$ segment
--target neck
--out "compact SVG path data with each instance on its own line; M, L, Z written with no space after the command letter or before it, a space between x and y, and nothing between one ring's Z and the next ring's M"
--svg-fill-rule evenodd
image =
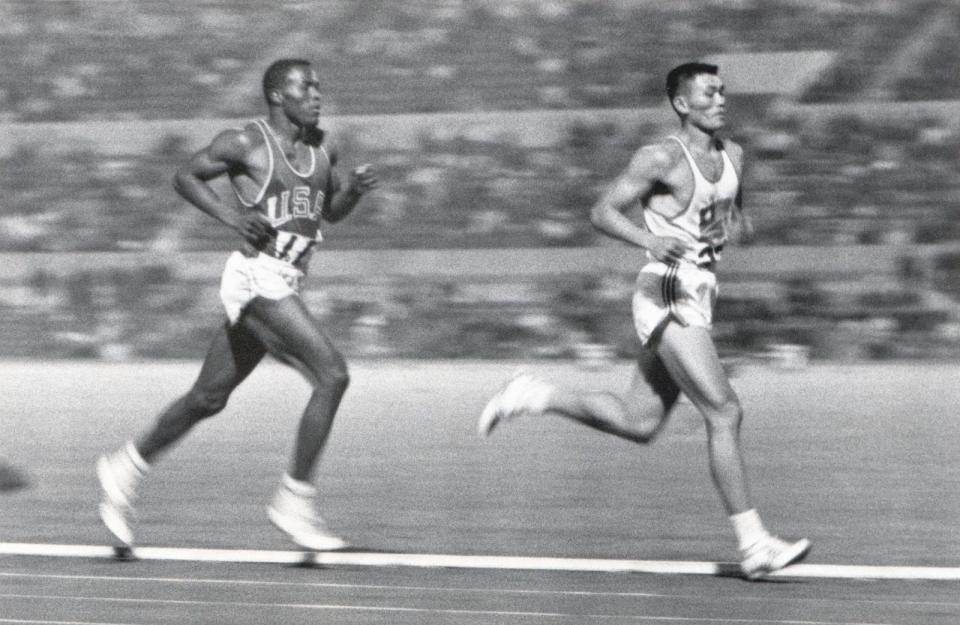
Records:
M707 131L692 125L684 124L679 133L688 147L703 151L707 151L713 148L716 144L716 137L714 131Z
M270 127L278 137L284 138L294 142L302 139L306 133L306 129L290 121L288 117L281 111L271 110L267 120Z

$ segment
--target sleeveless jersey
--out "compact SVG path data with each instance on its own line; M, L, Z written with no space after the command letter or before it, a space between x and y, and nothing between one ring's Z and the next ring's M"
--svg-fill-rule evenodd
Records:
M732 161L725 150L721 149L723 165L720 177L714 182L709 181L702 173L685 144L677 136L668 137L679 143L692 172L694 183L694 189L687 207L680 207L670 195L653 195L643 209L643 219L646 227L653 235L673 237L689 243L693 249L685 255L684 260L701 265L711 264L717 260L727 238L735 201L739 190L739 181Z
M277 232L276 238L268 242L259 252L297 266L306 265L315 244L322 240L320 221L331 173L332 164L328 153L322 145L317 149L309 145L310 163L306 170L300 171L290 163L272 130L263 119L253 122L263 135L268 157L268 174L259 191L253 199L245 198L235 181L231 180L234 191L243 206L256 210L265 215ZM246 252L253 251L251 245L245 244Z

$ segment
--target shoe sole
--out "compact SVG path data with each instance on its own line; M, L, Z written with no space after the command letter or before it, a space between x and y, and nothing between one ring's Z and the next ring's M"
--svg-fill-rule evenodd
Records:
M344 549L349 547L349 543L339 537L331 536L322 539L314 537L312 538L306 538L289 523L285 520L285 516L279 513L270 505L267 509L267 515L272 524L289 538L296 545L306 550L313 551L335 551Z
M110 533L120 542L122 547L130 547L133 545L134 537L127 522L121 513L117 512L114 506L106 502L99 503L99 514L102 521Z
M762 579L771 573L778 571L804 560L810 552L812 548L812 543L806 539L802 539L794 544L792 548L786 552L785 562L781 563L745 575L749 581L754 581Z
M488 438L499 422L499 410L497 406L501 399L502 395L502 391L496 394L486 405L477 424L477 433L482 438Z

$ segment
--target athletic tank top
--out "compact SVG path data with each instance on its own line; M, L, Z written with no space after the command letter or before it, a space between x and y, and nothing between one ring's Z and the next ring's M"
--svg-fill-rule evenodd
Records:
M273 131L264 120L257 120L253 123L263 135L268 156L268 175L254 198L246 198L233 180L231 183L240 203L245 207L255 209L265 215L277 232L276 238L268 242L263 248L256 250L248 243L244 243L244 253L257 251L297 266L306 265L316 243L322 240L320 221L331 173L331 161L328 153L322 144L316 149L309 145L309 166L302 171L295 168L288 160Z
M739 190L739 181L733 164L725 150L721 148L722 171L718 180L712 182L703 175L688 149L680 138L671 136L681 147L692 172L694 183L693 193L686 207L682 207L668 194L651 196L643 211L643 217L646 228L654 235L672 237L688 242L693 249L685 255L684 260L701 265L711 264L717 260L727 238L735 201Z

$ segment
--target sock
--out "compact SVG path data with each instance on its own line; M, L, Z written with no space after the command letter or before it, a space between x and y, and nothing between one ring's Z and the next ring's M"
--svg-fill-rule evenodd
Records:
M316 489L312 483L294 479L288 473L284 473L282 477L282 485L296 495L303 497L308 497L316 495Z
M770 535L764 527L762 522L756 509L751 509L744 512L736 514L730 516L738 542L739 549L742 551L746 549Z
M129 461L132 467L139 475L141 477L149 471L150 465L141 455L132 441L128 441L124 447L124 450Z

